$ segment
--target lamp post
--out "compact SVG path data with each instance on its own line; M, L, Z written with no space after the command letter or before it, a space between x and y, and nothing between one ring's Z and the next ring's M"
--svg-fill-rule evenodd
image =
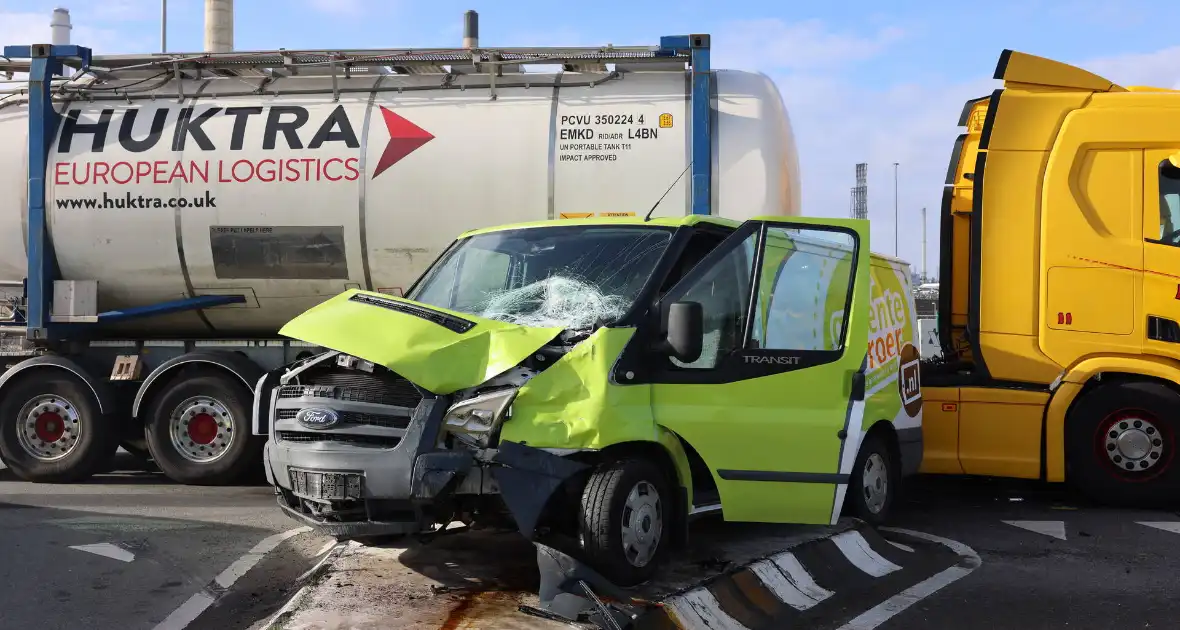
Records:
M161 0L161 22L160 39L161 53L167 53L167 0Z

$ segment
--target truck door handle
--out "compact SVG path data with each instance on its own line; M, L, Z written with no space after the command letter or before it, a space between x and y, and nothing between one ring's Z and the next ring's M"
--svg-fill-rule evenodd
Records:
M857 372L853 373L851 383L851 400L856 401L863 401L865 398L865 390L866 376L863 371L858 370Z

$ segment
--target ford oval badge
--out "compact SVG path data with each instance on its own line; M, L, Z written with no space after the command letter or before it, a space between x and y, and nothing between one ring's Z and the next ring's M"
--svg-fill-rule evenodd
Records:
M296 422L308 428L315 429L322 429L331 427L339 422L339 415L334 411L329 409L317 408L306 408L299 411L295 418Z

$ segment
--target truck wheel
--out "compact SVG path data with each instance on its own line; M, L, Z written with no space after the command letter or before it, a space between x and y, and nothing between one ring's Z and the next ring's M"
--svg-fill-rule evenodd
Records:
M653 573L668 547L675 512L666 476L657 466L645 460L630 459L602 464L590 477L581 496L580 535L581 545L592 567L613 582L622 586L630 586L647 580Z
M1147 507L1175 501L1180 489L1180 468L1176 464L1176 415L1180 410L1180 394L1165 385L1149 382L1125 382L1100 385L1075 402L1068 418L1066 439L1067 477L1075 487L1097 501L1110 504Z
M250 427L252 394L241 383L219 373L189 371L182 374L170 382L154 400L150 407L145 431L148 447L153 459L166 476L177 482L194 485L223 485L237 480L261 455L261 442L252 436Z
M872 432L862 444L856 458L846 495L846 510L856 517L874 526L881 525L887 520L900 484L900 476L889 445L879 432Z
M62 373L45 376L43 372L18 378L0 400L0 458L20 478L28 481L60 483L79 481L99 472L110 464L118 447L118 428L113 418L100 413L98 403L89 387L76 377Z

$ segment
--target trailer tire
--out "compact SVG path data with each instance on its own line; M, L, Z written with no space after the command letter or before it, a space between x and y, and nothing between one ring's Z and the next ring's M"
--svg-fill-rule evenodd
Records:
M1175 419L1180 409L1180 393L1162 383L1126 381L1101 384L1077 400L1069 413L1066 436L1067 480L1080 492L1101 503L1123 506L1156 507L1175 502L1180 490L1180 463L1177 459L1177 432L1180 428Z
M650 578L669 548L675 511L667 477L659 467L649 461L638 459L624 459L603 463L592 473L582 492L580 515L580 541L583 552L592 567L613 583L623 586L632 586ZM649 545L655 549L644 553L653 538Z
M190 485L226 485L239 480L261 456L262 441L251 434L251 407L252 395L234 376L208 370L191 370L180 373L154 397L148 411L145 432L148 448L156 464L166 476L177 482Z
M65 483L80 481L109 467L118 448L119 430L113 416L101 414L98 402L90 388L77 377L57 371L48 376L44 369L20 377L9 385L0 401L0 459L21 479L34 482Z

